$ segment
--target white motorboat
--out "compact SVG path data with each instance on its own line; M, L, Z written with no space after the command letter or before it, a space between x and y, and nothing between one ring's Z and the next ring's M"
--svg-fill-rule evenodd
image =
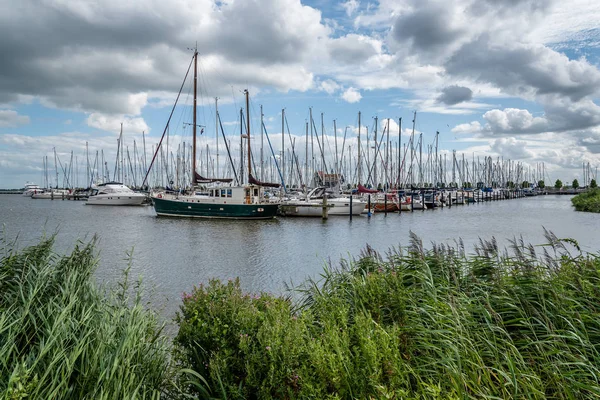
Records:
M118 182L107 182L109 183L100 184L92 187L92 192L85 204L90 205L130 206L138 206L143 205L147 197L145 194L135 192L128 187Z
M44 190L37 185L32 183L27 182L24 188L23 194L21 195L28 197L32 197L33 194L38 193L42 193Z
M42 192L38 192L31 195L32 199L63 199L67 197L70 193L69 190L63 189L50 189Z
M326 201L328 209L326 213L330 216L342 215L340 216L350 216L350 197L338 197L328 194L325 187L317 187L309 192L305 197L292 198L281 202L280 207L280 213L284 216L315 217L321 217L323 214L323 196L327 197ZM363 211L368 203L363 200L358 198L352 198L352 215L360 215Z

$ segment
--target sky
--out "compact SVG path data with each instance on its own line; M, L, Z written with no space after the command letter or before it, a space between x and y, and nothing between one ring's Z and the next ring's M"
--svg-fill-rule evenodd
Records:
M533 168L543 163L547 181L582 179L582 164L589 163L593 174L600 163L600 2L587 0L445 0L328 1L324 0L127 0L81 1L59 0L0 0L0 188L21 188L27 181L43 184L48 169L52 186L56 184L54 151L59 168L66 168L73 156L79 186L84 186L86 164L103 152L112 174L121 124L126 148L134 158L134 140L138 158L145 140L148 154L160 138L196 46L199 53L199 76L198 123L206 127L197 144L213 159L216 153L215 96L226 137L232 142L232 152L238 154L240 108L244 106L243 89L250 90L252 131L259 131L261 105L266 130L277 155L281 148L281 117L283 109L287 120L286 147L303 145L305 128L311 111L319 132L322 119L328 150L346 134L346 145L356 145L359 111L363 128L372 136L376 117L380 132L390 118L390 136L397 141L400 117L403 144L414 127L423 137L424 148L433 143L438 132L440 154L464 153L467 158L478 157L519 161ZM170 153L176 153L178 144L191 141L190 106L175 113L169 127ZM180 102L189 105L191 85L185 84ZM220 139L221 176L227 163ZM253 132L253 153L259 140Z

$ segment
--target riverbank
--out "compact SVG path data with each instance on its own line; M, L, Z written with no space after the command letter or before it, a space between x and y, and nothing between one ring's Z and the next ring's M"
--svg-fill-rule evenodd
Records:
M12 398L60 398L75 393L75 398L114 398L145 397L182 398L189 393L204 398L484 398L589 398L599 396L600 358L600 325L596 309L600 301L600 259L596 256L579 252L576 243L547 234L547 246L540 249L515 241L508 256L493 242L481 242L474 255L466 255L459 242L456 247L434 246L427 250L414 235L409 247L388 251L385 256L367 248L358 258L325 268L319 281L309 280L285 296L243 292L239 280L223 281L213 280L184 294L177 320L178 332L174 342L163 334L153 312L145 308L126 274L115 290L99 290L90 272L95 266L93 246L80 244L70 256L58 257L52 253L52 241L45 241L20 252L5 248L0 265L0 284L7 289L0 294L0 342L15 345L0 347L0 393Z
M596 188L579 194L570 200L577 211L582 211L589 212L600 213L600 188Z

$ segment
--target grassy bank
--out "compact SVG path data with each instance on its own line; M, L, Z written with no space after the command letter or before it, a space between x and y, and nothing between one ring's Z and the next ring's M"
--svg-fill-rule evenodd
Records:
M596 256L567 256L560 241L550 237L554 246L543 252L541 262L531 247L515 243L513 257L500 256L494 243L483 243L477 255L466 256L458 251L441 247L425 250L416 238L409 249L392 251L385 257L369 250L356 262L342 264L341 268L325 270L321 284L309 282L301 289L302 301L296 305L286 298L265 294L244 294L237 281L226 282L213 281L186 294L179 320L180 330L176 340L181 361L206 379L207 385L201 389L221 398L321 398L342 399L391 398L452 399L477 398L586 399L600 396L600 261Z
M158 399L170 386L169 364L170 342L163 336L155 315L142 307L138 291L130 290L126 275L117 289L105 290L95 285L92 275L96 262L92 244L79 244L69 256L58 256L52 252L53 237L22 251L16 251L12 245L2 246L0 258L0 399L128 399L139 398Z
M326 268L318 281L308 281L291 294L297 300L265 293L243 293L239 281L212 281L185 294L177 319L179 331L173 342L163 334L154 314L142 306L138 289L130 287L126 274L117 289L99 289L91 275L96 263L92 245L80 245L67 257L52 253L52 238L19 252L6 245L0 258L0 399L132 399L137 398L306 399L493 399L587 399L600 397L600 258L579 253L575 243L561 241L548 234L549 246L536 248L516 241L509 255L500 252L494 242L481 242L475 255L465 255L460 244L453 248L436 246L426 250L416 237L408 248L391 250L383 256L368 248L359 258Z
M600 188L596 188L577 195L573 197L571 201L573 205L577 211L582 211L600 213Z

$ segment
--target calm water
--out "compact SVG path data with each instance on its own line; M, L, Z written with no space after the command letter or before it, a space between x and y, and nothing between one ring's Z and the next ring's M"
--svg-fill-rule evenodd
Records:
M194 285L212 278L228 279L240 277L244 289L252 292L267 291L282 294L286 283L300 284L306 277L317 277L327 260L335 261L357 255L368 244L381 252L393 246L408 245L410 230L420 236L427 247L431 242L452 243L460 237L470 249L479 239L495 237L500 243L507 244L507 240L522 235L527 242L535 244L545 243L542 226L554 232L557 236L577 239L584 250L596 253L600 248L600 214L579 213L572 210L569 196L545 196L407 213L355 217L351 222L346 218L335 217L324 222L319 219L279 219L268 221L236 221L171 219L157 218L152 207L110 207L86 206L81 202L26 199L19 195L0 195L0 224L4 225L4 236L11 240L17 236L20 247L34 243L45 233L58 232L56 249L61 252L71 250L76 240L97 236L100 261L97 276L102 281L115 282L127 263L127 253L133 251L132 272L134 277L143 276L146 285L154 288L153 302L168 319L177 309L182 292L191 290Z

